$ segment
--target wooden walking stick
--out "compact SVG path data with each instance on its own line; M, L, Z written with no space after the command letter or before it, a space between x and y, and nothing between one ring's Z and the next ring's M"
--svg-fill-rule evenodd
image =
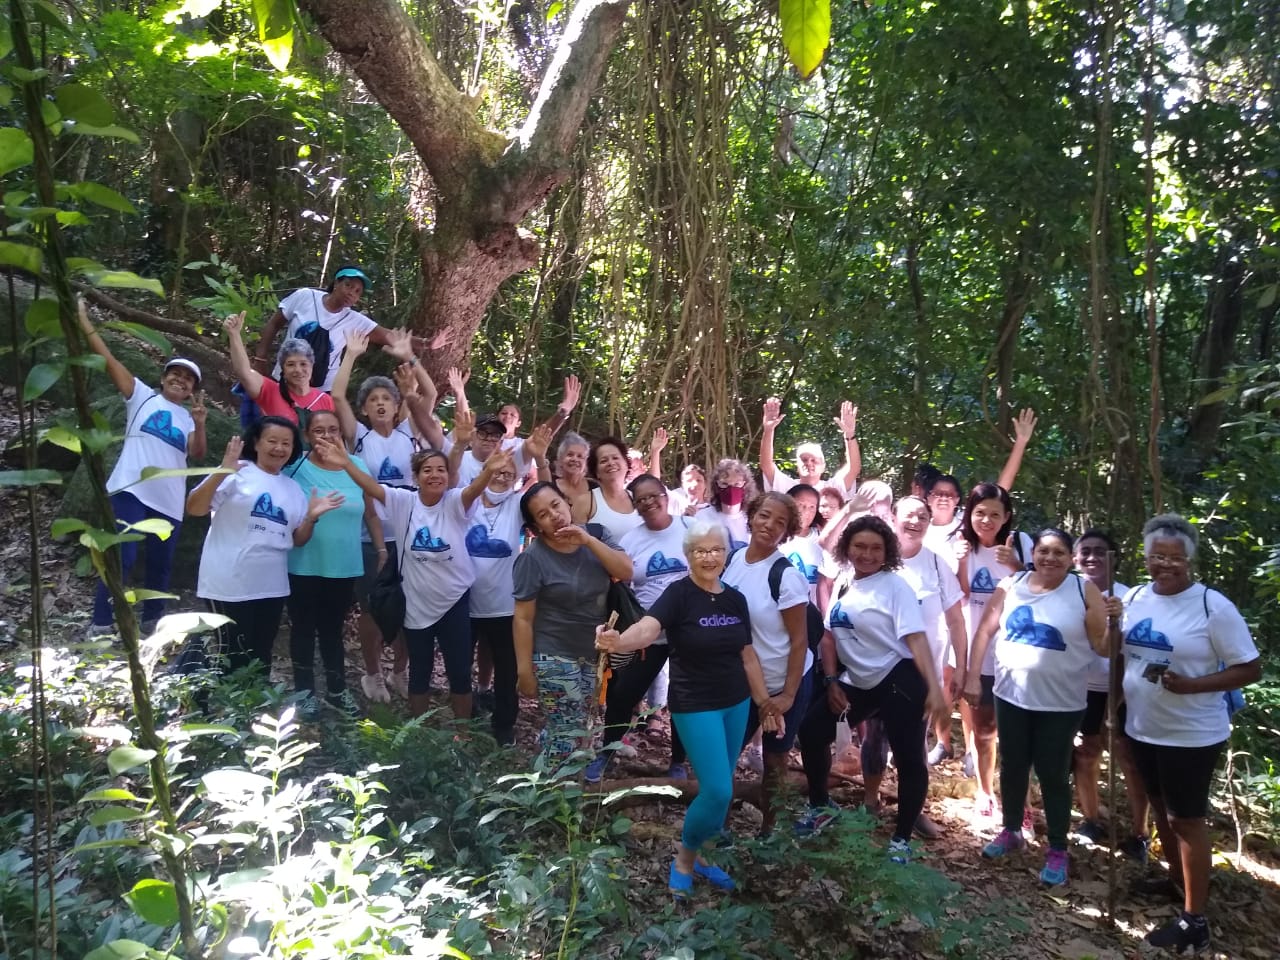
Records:
M1108 756L1107 789L1109 849L1107 881L1108 885L1107 917L1110 924L1114 925L1117 899L1116 856L1118 844L1115 793L1115 777L1116 760L1114 748L1118 706L1121 693L1120 661L1118 656L1119 623L1117 618L1109 616L1107 633L1109 656L1109 683L1106 713L1107 735L1106 744ZM1106 597L1114 596L1114 569L1116 557L1115 551L1108 551L1106 572L1107 586Z
M598 655L594 701L602 713L606 702L608 683L612 675L612 670L610 666L610 653L601 650ZM619 617L619 612L612 611L606 624L606 629L613 629Z

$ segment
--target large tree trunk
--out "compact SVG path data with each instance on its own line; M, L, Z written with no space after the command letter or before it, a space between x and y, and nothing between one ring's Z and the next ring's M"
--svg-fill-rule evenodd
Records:
M1205 331L1197 347L1198 373L1197 396L1192 396L1192 402L1221 388L1227 369L1234 359L1236 338L1242 322L1245 272L1237 252L1232 247L1224 247L1218 258L1217 278L1212 287L1206 309L1207 321ZM1207 404L1195 404L1191 410L1188 437L1198 464L1202 464L1214 455L1217 448L1218 434L1224 420L1227 406L1225 401Z
M630 0L581 0L574 9L524 126L510 139L486 128L477 119L476 104L449 81L399 0L299 0L299 6L313 17L321 32L410 139L434 182L438 196L432 229L424 238L421 261L422 291L412 324L427 337L448 329L452 334L447 346L426 359L433 377L464 359L488 305L502 281L537 264L540 244L519 226L524 217L570 174L571 151L589 103L623 23Z

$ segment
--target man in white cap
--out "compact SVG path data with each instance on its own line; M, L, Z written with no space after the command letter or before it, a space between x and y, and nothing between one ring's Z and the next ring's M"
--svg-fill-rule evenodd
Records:
M146 557L144 589L164 593L168 590L177 535L184 515L186 489L183 477L140 479L144 468L186 469L189 457L199 461L206 455L206 409L200 392L201 370L193 360L177 356L165 364L158 390L143 383L115 358L89 319L83 302L80 303L80 322L92 350L106 361L106 372L125 400L125 435L122 449L106 486L120 527L151 519L167 520L172 530L163 537L154 532L143 535ZM111 600L104 584L98 585L90 636L108 635L114 632ZM141 620L143 635L149 634L164 610L164 599L150 598L143 601ZM138 541L121 543L122 574L127 578L137 555ZM185 405L189 399L193 402L190 411Z
M839 415L833 421L841 430L846 453L846 463L830 481L824 480L825 458L819 443L807 442L799 444L794 448L799 477L791 477L777 468L774 458L774 437L776 429L785 416L780 411L780 401L776 398L770 398L764 403L760 452L760 464L765 489L785 493L798 483L807 484L820 491L826 486L836 486L846 500L855 491L861 468L860 450L856 435L857 408L849 400L842 403Z

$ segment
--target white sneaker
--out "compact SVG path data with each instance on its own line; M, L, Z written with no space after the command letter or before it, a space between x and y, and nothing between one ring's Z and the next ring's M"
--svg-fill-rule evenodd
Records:
M390 690L402 698L407 699L409 694L408 689L408 670L400 672L393 672L385 683Z
M740 764L747 769L758 774L763 774L764 768L762 749L760 745L756 744L752 744L747 747L739 761Z
M376 675L364 675L361 679L361 687L364 694L370 701L378 703L389 703L391 698L383 675L380 670Z

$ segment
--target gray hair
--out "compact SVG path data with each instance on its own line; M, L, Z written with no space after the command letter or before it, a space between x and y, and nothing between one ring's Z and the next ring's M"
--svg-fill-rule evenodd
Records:
M306 360L314 365L315 357L313 348L307 341L299 338L291 338L284 341L278 351L277 361L282 367L287 358L298 355L303 356Z
M729 533L725 525L717 521L695 519L686 528L683 539L683 551L688 556L693 543L713 533L718 533L722 538L726 551L730 550L731 544Z
M578 433L573 431L567 431L562 438L557 448L557 459L569 448L574 447L582 447L590 451L590 445L586 439Z
M399 389L391 379L384 376L370 376L364 380L358 390L355 407L356 411L362 411L369 394L374 390L379 388L387 390L398 407L402 400Z
M1142 532L1145 553L1150 555L1155 539L1173 539L1181 542L1188 559L1194 558L1198 544L1198 533L1193 525L1179 514L1161 514L1150 519L1144 526Z

